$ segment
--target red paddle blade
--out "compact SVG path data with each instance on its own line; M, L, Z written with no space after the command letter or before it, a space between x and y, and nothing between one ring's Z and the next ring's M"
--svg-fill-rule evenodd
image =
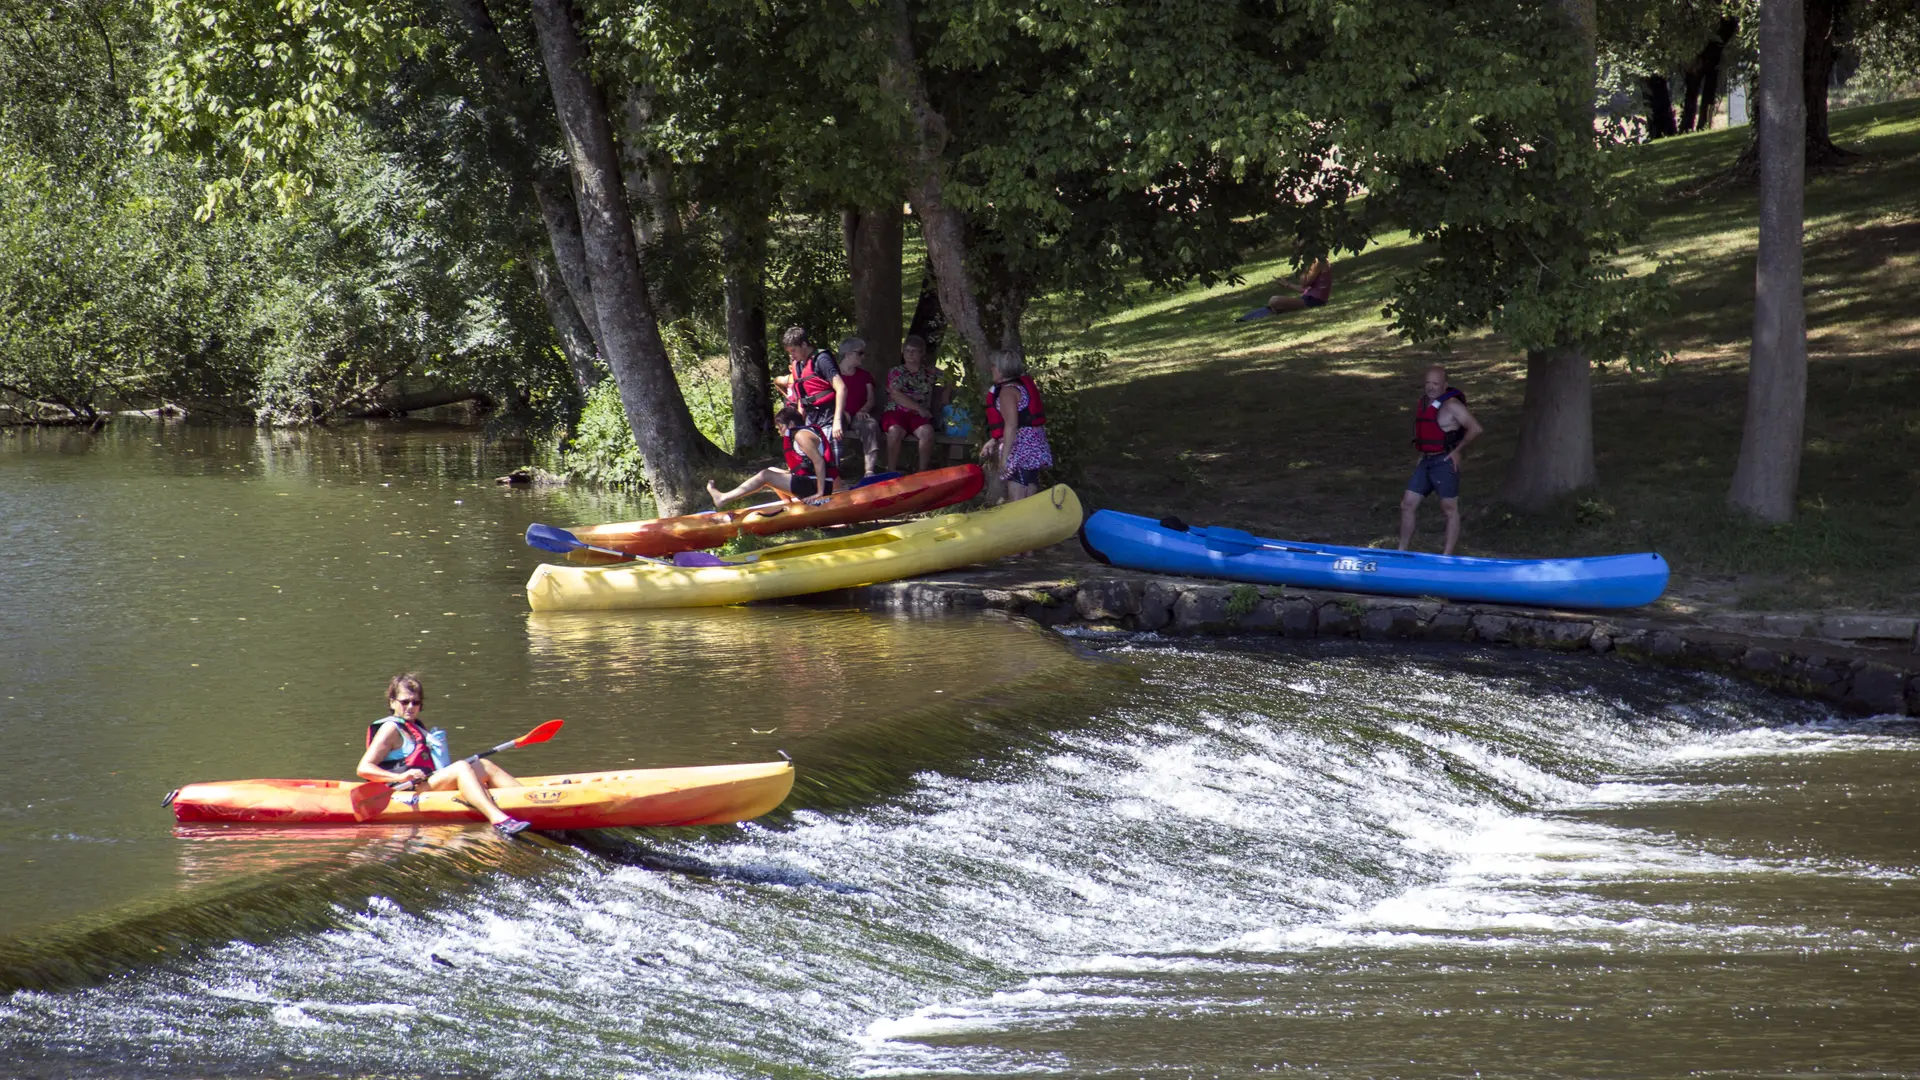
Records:
M351 809L356 821L365 821L377 815L390 803L394 791L384 782L374 781L357 786L349 791Z
M549 741L563 725L564 721L560 719L553 719L541 724L527 734L517 739L513 743L514 747L519 747Z

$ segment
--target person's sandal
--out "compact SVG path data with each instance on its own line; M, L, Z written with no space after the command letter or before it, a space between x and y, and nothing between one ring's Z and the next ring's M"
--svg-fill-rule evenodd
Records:
M510 839L530 827L530 823L524 820L510 818L493 824L492 828L502 836Z

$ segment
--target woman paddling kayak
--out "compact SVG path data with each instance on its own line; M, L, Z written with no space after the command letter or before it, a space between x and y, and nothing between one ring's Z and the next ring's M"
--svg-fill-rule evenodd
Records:
M512 836L528 827L528 822L510 817L497 805L488 789L522 787L520 781L490 760L461 760L436 769L428 734L417 721L424 699L418 676L404 673L391 679L387 695L391 715L368 726L368 744L356 772L364 780L397 783L426 790L459 790L466 802L484 816L501 835Z

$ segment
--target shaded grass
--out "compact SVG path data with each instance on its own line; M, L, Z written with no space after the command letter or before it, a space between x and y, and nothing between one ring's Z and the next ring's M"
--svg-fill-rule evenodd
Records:
M1920 100L1838 111L1831 118L1835 140L1865 155L1849 167L1813 177L1807 193L1806 269L1810 364L1800 517L1787 527L1757 527L1723 509L1744 419L1757 222L1755 188L1714 182L1749 137L1745 128L1683 136L1621 151L1622 166L1647 186L1650 236L1627 257L1644 269L1657 258L1671 262L1677 302L1653 327L1676 360L1657 372L1634 373L1616 365L1596 372L1594 398L1599 487L1538 514L1522 514L1493 501L1515 451L1525 360L1488 334L1462 339L1446 357L1400 343L1381 315L1395 277L1414 266L1420 249L1401 236L1336 264L1336 292L1327 308L1237 325L1232 318L1259 303L1291 268L1279 254L1245 268L1247 283L1168 294L1136 289L1133 306L1074 334L1075 344L1106 349L1115 360L1089 396L1111 421L1107 453L1087 470L1090 503L1234 524L1281 536L1351 543L1394 543L1400 494L1412 463L1409 413L1423 366L1444 358L1487 430L1465 469L1466 550L1477 554L1572 555L1655 548L1671 559L1677 596L1751 607L1920 608L1920 561L1913 557L1920 473ZM1438 512L1429 508L1419 545L1437 547Z

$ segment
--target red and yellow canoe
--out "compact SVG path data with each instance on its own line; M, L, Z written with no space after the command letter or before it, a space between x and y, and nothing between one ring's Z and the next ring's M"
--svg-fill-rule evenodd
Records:
M495 800L506 813L545 830L601 828L716 825L749 820L771 811L786 798L795 780L791 762L780 762L617 771L522 778L523 787L495 789ZM178 822L241 822L261 824L356 824L349 794L360 781L255 779L186 785L169 798ZM415 824L479 822L485 819L461 801L456 790L419 793L397 792L365 824Z
M666 556L678 552L708 549L725 544L741 532L764 535L793 530L841 525L938 509L971 499L983 489L985 477L980 465L970 464L912 474L836 493L817 505L774 502L730 511L716 511L652 520L573 527L568 530L583 543L642 556ZM568 562L596 565L617 561L611 556L583 550L566 555Z

